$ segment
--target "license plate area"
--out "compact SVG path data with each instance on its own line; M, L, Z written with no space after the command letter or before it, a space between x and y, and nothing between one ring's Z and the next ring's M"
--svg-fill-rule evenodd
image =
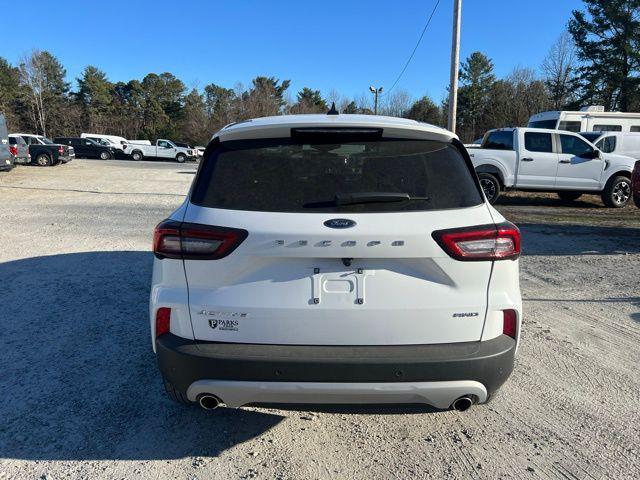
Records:
M373 275L374 271L361 268L357 268L346 270L323 270L318 267L314 267L312 277L312 288L310 304L328 306L332 307L350 305L364 305L366 301L366 286L367 278Z

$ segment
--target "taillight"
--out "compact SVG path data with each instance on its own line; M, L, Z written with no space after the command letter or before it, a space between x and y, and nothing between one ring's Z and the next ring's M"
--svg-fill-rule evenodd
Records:
M170 220L162 221L154 230L153 251L157 258L169 258L191 260L213 260L222 258L228 255L239 246L248 234L247 230L178 222Z
M171 308L165 307L159 307L156 313L156 328L155 333L157 338L160 336L170 332L170 328Z
M64 148L65 147L62 146L58 147L58 151L61 156L64 152Z
M517 259L521 252L519 228L509 222L505 223L436 231L432 235L434 239L448 255L455 259L463 261L477 261L496 260Z
M508 336L516 340L517 334L517 312L511 309L509 310L503 310L503 334Z
M18 153L17 146L13 145L11 145L9 146L10 154L14 156L14 157L18 155Z

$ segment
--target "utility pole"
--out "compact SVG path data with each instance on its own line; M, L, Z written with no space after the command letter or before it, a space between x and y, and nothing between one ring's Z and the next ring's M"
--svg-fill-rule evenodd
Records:
M380 87L376 89L374 86L370 86L370 90L374 95L374 114L377 115L378 105L378 98L379 94L383 91L383 87Z
M456 130L457 104L457 98L459 67L460 33L461 13L461 6L462 0L454 0L453 25L451 60L450 83L448 129L455 134Z

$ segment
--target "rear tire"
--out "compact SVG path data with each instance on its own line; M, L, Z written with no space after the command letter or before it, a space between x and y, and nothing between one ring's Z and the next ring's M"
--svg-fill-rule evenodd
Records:
M176 157L176 161L179 163L184 163L186 160L186 155L179 153Z
M35 159L35 163L39 166L43 167L52 165L51 159L49 155L42 153L43 154L38 154Z
M500 182L494 175L487 173L479 173L478 176L481 185L486 197L490 204L494 204L500 196L501 192L501 186Z
M581 197L582 193L578 192L568 191L564 191L560 192L557 192L558 197L563 200L566 201L574 201Z
M631 197L631 182L629 178L624 176L618 176L610 178L601 194L602 201L606 207L613 208L622 208L627 205Z
M169 382L163 378L164 385L167 396L173 401L179 404L184 405L193 405L188 399L185 392L183 392L177 389Z
M103 160L108 160L112 158L112 157L110 153L106 151L102 151L99 156L100 159Z
M134 151L131 155L132 159L136 161L139 161L143 159L143 155L142 152L138 151Z

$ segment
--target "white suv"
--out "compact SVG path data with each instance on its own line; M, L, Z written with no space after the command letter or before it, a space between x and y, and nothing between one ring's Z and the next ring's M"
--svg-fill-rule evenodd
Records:
M209 144L187 199L169 218L158 225L154 235L154 264L150 308L152 341L170 398L185 403L199 402L203 408L279 403L419 403L461 410L485 401L504 383L512 371L521 322L518 258L520 251L520 232L487 203L465 148L451 132L426 124L398 118L329 114L262 118L233 124L219 131Z

